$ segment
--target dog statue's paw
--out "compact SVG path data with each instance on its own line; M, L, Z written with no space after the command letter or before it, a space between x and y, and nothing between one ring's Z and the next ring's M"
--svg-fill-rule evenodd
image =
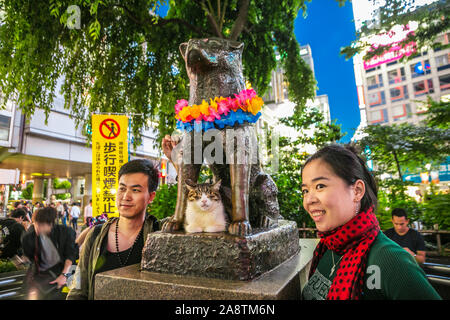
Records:
M182 223L178 221L177 221L173 218L164 223L161 229L162 232L170 233L171 232L182 230Z
M229 225L228 230L228 231L230 234L242 237L244 237L251 234L252 230L250 223L247 221L236 221L238 222L233 222Z

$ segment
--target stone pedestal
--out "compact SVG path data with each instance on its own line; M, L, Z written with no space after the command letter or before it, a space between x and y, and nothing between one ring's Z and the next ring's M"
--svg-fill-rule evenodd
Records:
M300 255L296 254L282 264L270 271L251 281L226 280L210 278L158 273L139 270L139 264L109 271L96 275L95 282L95 300L102 300L286 300L291 299L296 300L300 299L300 282L299 277Z
M295 222L280 220L278 228L255 230L251 236L239 237L224 233L187 234L183 232L175 233L166 233L156 232L148 235L143 251L141 265L138 264L97 274L95 280L95 299L110 300L134 299L167 300L254 300L299 299L301 294L299 273L301 265L298 230Z
M245 237L239 237L225 233L199 233L187 234L183 232L175 233L168 233L156 232L148 235L143 251L141 268L148 271L162 273L194 276L232 280L250 280L271 270L299 252L298 230L295 222L280 220L278 227L272 229L256 230L252 235Z

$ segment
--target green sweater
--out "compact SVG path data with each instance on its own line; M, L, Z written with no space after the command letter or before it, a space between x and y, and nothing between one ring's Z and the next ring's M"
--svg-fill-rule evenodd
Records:
M362 300L432 300L441 299L439 295L429 283L424 272L412 256L397 244L380 232L374 242L370 250L364 281L362 296ZM305 286L302 293L303 299L308 300L321 300L326 299L329 289L336 274L338 266L331 276L329 276L333 263L331 251L327 250L320 261L313 276L309 280ZM341 256L334 252L334 261L338 262Z

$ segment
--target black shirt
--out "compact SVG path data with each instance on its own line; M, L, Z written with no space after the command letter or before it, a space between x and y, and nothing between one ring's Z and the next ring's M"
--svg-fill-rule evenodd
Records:
M410 228L406 234L400 235L396 232L394 228L392 228L385 231L384 234L389 238L401 246L402 248L407 247L417 255L417 251L426 251L424 240L422 236L419 232L415 230Z
M0 219L0 258L4 259L13 257L15 255L22 255L22 251L21 238L25 232L25 228L19 223L15 220L11 218L5 219Z
M142 254L144 243L142 232L139 235L140 238L138 240L132 247L126 250L122 251L118 253L108 251L106 247L108 239L106 236L101 247L101 254L97 262L95 274L119 268L130 265L136 264L141 262ZM127 265L122 266L117 255L119 254L122 262L125 262L129 253L130 256L126 264ZM130 249L132 252L130 253Z

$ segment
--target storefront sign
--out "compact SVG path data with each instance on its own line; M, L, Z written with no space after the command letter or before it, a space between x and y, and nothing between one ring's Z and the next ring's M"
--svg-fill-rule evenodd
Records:
M92 115L92 122L92 197L93 215L96 216L103 214L107 214L108 218L119 215L118 211L115 204L115 197L118 186L118 173L122 165L128 161L128 116L96 115Z

